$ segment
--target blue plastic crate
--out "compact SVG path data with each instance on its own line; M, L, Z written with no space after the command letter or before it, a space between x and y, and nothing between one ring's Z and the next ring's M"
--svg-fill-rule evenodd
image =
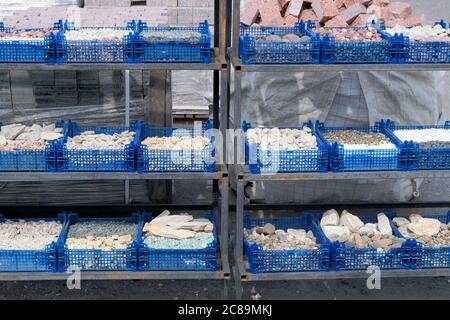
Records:
M178 63L187 62L195 62L209 64L211 61L211 35L209 29L209 25L207 21L202 22L196 27L150 27L145 23L139 21L137 27L138 32L136 34L134 48L134 58L136 63L167 62L174 62ZM178 40L145 40L141 32L168 31L175 31L173 30L200 32L201 37L198 41Z
M414 64L415 63L450 63L450 41L411 41L410 37L401 35L397 36L403 40L403 46L399 56L399 62L402 63ZM447 23L443 20L439 21L434 24L441 24L444 28L447 28Z
M57 253L58 243L62 240L62 231L58 238L58 240L47 245L45 249L41 250L0 250L0 272L57 272ZM0 223L2 223L6 220L21 221L19 220L32 221L60 221L63 229L66 221L66 214L59 214L56 218L32 219L7 219L2 215L0 215Z
M57 171L57 150L59 143L61 143L62 139L46 144L45 150L24 150L4 151L0 151L0 172L46 172L48 171L53 172ZM62 128L64 127L64 122L58 122L55 126ZM0 130L2 125L0 122Z
M133 141L128 145L121 149L105 150L97 149L99 150L68 149L67 144L68 138L76 136L86 131L92 131L98 134L107 134L111 135L115 133L120 133L124 131L130 131L135 132L135 136L139 136L140 123L135 122L129 127L122 126L108 127L101 127L79 126L75 122L71 122L68 127L64 135L63 142L58 144L58 156L57 165L58 171L66 172L89 171L101 171L106 172L110 171L123 172L135 172L135 145Z
M264 173L287 172L328 172L328 147L316 133L312 121L304 125L311 128L313 133L317 140L318 150L292 150L272 151L262 150L259 145L250 144L246 136L245 137L245 152L246 162L249 166L250 172L254 174ZM251 124L244 122L243 126L244 134L251 128ZM300 128L289 128L292 129L302 129Z
M331 168L334 172L355 171L377 171L400 170L408 170L409 154L407 144L401 144L386 133L386 129L382 125L382 123L376 123L375 126L365 127L325 127L323 123L316 122L316 131L319 137L328 145ZM395 149L354 149L356 150L346 149L343 144L335 143L332 144L325 139L323 135L325 133L339 131L344 130L355 130L364 132L381 133L386 135L396 147Z
M217 234L214 211L205 215L214 225L214 238L213 242L209 244L207 248L199 249L157 249L151 248L143 242L143 231L142 229L146 223L152 220L151 214L147 213L143 214L143 221L139 236L140 243L138 251L139 258L138 269L140 271L217 271Z
M400 38L390 36L379 28L377 28L377 32L381 35L383 41L338 41L328 34L323 37L321 49L321 60L323 64L367 64L372 63L383 64L398 63L397 59L399 47ZM368 27L340 27L326 28L324 29L348 29L348 28L361 30L364 29L368 29Z
M265 250L257 245L249 242L244 237L244 248L250 267L251 273L288 272L321 271L330 271L331 255L331 243L325 236L320 228L312 220L312 214L305 213L299 217L267 218L254 218L247 215L244 216L244 228L249 229L256 227L263 226L267 223L271 223L278 229L282 229L287 230L288 228L299 229L303 229L307 231L312 231L317 240L320 245L320 249L298 250Z
M103 222L107 221L116 222L127 222L136 224L136 236L141 228L141 213L133 213L130 217L122 218L81 218L76 214L72 213L68 215L68 220L64 229L62 237L58 247L58 272L64 272L70 268L77 268L82 271L137 271L137 248L138 244L137 237L130 243L126 249L100 250L102 249L69 249L65 243L67 239L70 226L80 222Z
M386 252L371 248L358 248L350 247L337 241L332 244L332 258L334 271L357 270L365 270L370 266L376 266L382 269L413 269L411 262L415 245L413 241L407 240L403 243L401 248L395 248ZM400 238L404 238L392 222L391 219L393 215L391 211L383 211L389 218L394 235ZM377 215L358 216L365 223L377 223ZM321 218L319 214L319 222Z
M0 63L55 63L56 59L55 35L52 31L49 35L44 37L44 39L32 39L14 40L0 39ZM5 27L3 23L0 23L0 32L8 33L12 33L15 31L41 31L44 29L25 29L21 30L7 27Z
M412 269L423 269L446 268L450 268L450 246L444 247L428 247L414 239L410 239L414 244L413 248L411 266ZM450 211L446 214L423 214L422 217L436 219L446 224L450 223ZM394 217L399 215L394 212Z
M139 173L146 172L215 172L215 136L210 132L211 126L210 122L205 122L202 128L152 128L147 124L143 124L140 132L140 136L136 137L135 142L137 149L137 169ZM192 137L201 136L208 137L211 142L204 150L152 150L142 143L147 137L169 137L172 136L185 136Z
M240 56L244 64L316 64L320 63L320 49L321 45L320 36L310 31L313 25L309 20L307 24L300 22L295 24L294 27L276 27L246 26L241 23L240 32L239 50ZM300 36L308 36L312 39L302 42L278 42L256 41L257 37L273 35L281 36L287 34L296 34Z
M450 121L446 121L444 125L413 126L398 126L393 122L388 120L385 122L386 131L387 135L391 137L391 139L396 139L398 143L402 143L408 146L408 170L427 170L450 169L450 148L427 148L421 147L419 143L412 141L401 141L395 134L395 130L409 130L432 129L441 129L450 130Z
M54 25L60 30L56 36L56 52L57 50L56 61L58 64L71 63L134 63L133 53L134 55L134 24L130 23L125 27L90 27L76 28L73 23L60 21ZM69 30L80 30L82 29L102 29L129 30L129 34L125 36L120 40L66 40L65 33Z

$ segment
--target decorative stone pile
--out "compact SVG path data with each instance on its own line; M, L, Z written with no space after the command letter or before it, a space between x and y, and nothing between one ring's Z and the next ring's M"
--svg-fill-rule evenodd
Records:
M401 217L397 217L393 219L394 224L397 226L401 234L407 238L414 239L428 247L446 247L450 246L450 224L441 223L438 219L425 218L417 214L413 214L408 217L410 218Z
M7 220L0 224L0 250L44 250L46 246L57 240L62 228L62 224L57 221L27 221L21 220L17 222L15 221Z
M316 150L318 149L316 137L313 134L311 128L305 126L301 129L260 128L251 128L245 133L249 143L259 145L262 150Z
M377 214L377 223L365 223L358 217L345 210L343 210L340 216L336 210L332 209L325 212L320 222L320 224L326 236L333 242L338 241L350 247L361 248L373 248L383 252L392 249L401 247L405 239L394 236L388 217L383 213Z
M87 28L88 29L69 30L64 33L66 40L71 41L81 41L100 40L121 41L123 38L125 36L132 32L131 30L122 30L118 29L106 28L93 29Z
M44 150L47 143L62 138L62 128L56 128L54 124L48 125L43 125L35 124L31 126L28 126L20 124L9 124L1 127L0 136L0 151L10 151L23 149L28 150Z
M331 132L327 132L323 134L324 138L330 143L332 144L336 142L343 145L347 149L396 149L395 145L390 141L388 137L381 133L370 132L366 132L355 130L338 130Z
M137 224L127 222L105 221L93 221L91 222L79 222L74 224L69 227L66 243L69 249L98 249L108 251L118 249L126 249L129 244L136 238L137 232Z
M331 28L325 27L327 28L319 28L314 31L318 33L323 37L324 35L328 35L332 37L337 41L341 42L362 41L381 41L383 40L380 34L376 30L375 28L362 29L342 28Z
M310 20L318 26L334 27L363 26L375 20L377 21L384 20L389 27L398 24L410 27L417 26L423 24L423 16L412 16L412 8L410 4L404 2L385 0L247 0L244 8L241 13L241 21L246 25L251 25L255 24L263 26L291 26L300 20L306 21Z
M68 150L117 150L122 149L133 141L136 132L124 131L120 133L108 134L97 134L93 131L86 131L72 138L68 138L67 145Z
M396 25L395 27L386 29L386 32L391 35L398 34L402 34L409 37L413 41L450 41L450 28L448 29L443 28L440 24L433 26L429 25L423 26L417 26L412 28L408 28L400 25Z
M43 30L24 31L20 31L16 30L9 33L4 32L0 32L0 40L11 40L9 41L16 40L42 40L51 32L48 30L43 29Z
M319 249L321 245L317 243L317 240L312 231L307 231L303 229L297 229L277 230L275 226L269 223L263 226L250 229L252 230L244 229L244 236L250 243L255 244L265 250L296 250Z
M170 211L166 210L151 221L145 224L143 229L144 235L144 243L148 245L150 248L159 249L200 249L208 247L214 240L214 227L212 222L205 218L198 219L194 219L192 215L185 213L178 215L171 215Z
M256 38L256 41L277 42L308 42L312 39L308 36L299 36L295 34L287 34L282 36L274 35L264 36L260 36Z
M394 130L394 134L402 141L413 141L419 143L420 146L424 148L450 148L450 130L446 129L438 128L431 128L427 129L419 129L403 130L405 129L398 130Z
M193 42L201 40L201 33L196 31L174 30L165 30L163 31L152 31L144 32L141 34L145 40L152 41L170 40L171 41L191 41Z
M150 150L203 150L210 144L210 140L206 137L202 137L200 136L196 137L182 136L172 136L168 137L149 137L142 141L142 144L147 146Z

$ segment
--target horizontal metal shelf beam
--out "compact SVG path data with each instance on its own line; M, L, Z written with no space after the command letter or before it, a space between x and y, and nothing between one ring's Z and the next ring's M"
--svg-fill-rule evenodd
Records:
M232 57L232 63L236 71L241 72L319 72L339 72L344 71L348 72L371 71L437 71L450 70L450 63L446 64L253 64L255 65L247 64L243 64L241 59L237 57Z
M205 271L160 271L138 272L128 272L120 271L112 272L81 272L81 281L86 280L149 280L153 279L166 280L190 280L213 279L228 279L230 275L222 271L211 272ZM70 275L66 273L28 272L5 272L0 274L0 281L54 281L61 280L66 281Z
M0 181L5 182L18 182L41 181L70 181L111 180L220 180L225 178L229 175L225 172L220 171L215 173L189 172L178 172L156 173L139 173L117 172L0 172Z
M40 70L44 71L67 70L148 70L227 70L227 63L225 59L223 59L217 55L217 48L212 55L210 64L182 62L178 63L172 62L130 64L122 63L82 63L60 64L27 63L0 63L0 71L19 70Z

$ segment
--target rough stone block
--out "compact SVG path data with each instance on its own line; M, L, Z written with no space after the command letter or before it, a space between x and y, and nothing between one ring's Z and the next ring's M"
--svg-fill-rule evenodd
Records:
M396 19L403 19L411 15L412 13L412 8L411 4L402 2L391 2L388 6L389 18Z
M334 3L326 1L327 0L314 0L312 3L312 8L314 11L320 22L323 23L329 20L338 15L339 15L339 10L335 7Z
M303 0L291 0L287 9L287 13L290 15L298 18L300 15L303 5Z
M361 14L366 13L366 7L360 4L356 4L351 6L339 14L348 24L351 24L355 18Z

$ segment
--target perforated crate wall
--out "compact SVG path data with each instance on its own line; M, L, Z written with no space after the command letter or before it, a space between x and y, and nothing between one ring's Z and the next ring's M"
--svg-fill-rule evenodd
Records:
M19 220L34 221L59 221L62 225L62 230L57 240L48 244L43 250L0 250L0 272L58 272L57 253L58 244L61 240L64 226L66 221L66 214L60 214L55 218L19 219L7 219L18 222ZM2 223L6 220L4 216L0 214L0 223Z
M282 229L286 231L288 228L297 229L311 230L314 234L320 247L319 249L297 250L266 250L256 244L252 244L246 239L244 239L244 248L250 267L251 273L288 272L319 271L329 271L331 260L331 244L322 231L312 220L312 215L307 212L298 217L268 218L254 218L247 215L244 216L244 227L249 230L255 227L263 226L267 223L271 223L278 229Z
M318 64L320 61L320 51L321 43L319 35L313 33L309 30L314 26L309 20L308 25L303 22L296 23L293 27L278 27L246 26L241 23L240 32L239 50L240 56L244 64L312 64ZM257 41L258 37L273 35L283 36L281 35L294 34L301 36L309 36L311 40L307 41L287 42Z
M209 29L209 25L207 21L202 22L196 27L150 27L145 23L139 21L137 26L138 30L135 37L134 50L134 58L136 63L167 62L195 62L207 64L211 62L211 35ZM189 31L198 32L202 35L199 40L147 40L142 36L142 32L165 31Z
M198 129L192 128L153 128L143 123L140 138L135 140L137 147L137 168L138 172L215 172L215 138L209 130L212 125L208 122L203 124L203 127ZM204 136L210 139L210 144L203 150L156 150L150 149L141 142L150 137L169 137L171 136L186 136L191 137Z
M332 170L336 172L351 171L379 171L408 170L409 152L407 145L401 144L396 140L386 134L386 130L380 123L376 123L375 126L365 127L325 127L324 123L317 122L315 127L318 135L328 146L329 150L330 162ZM331 143L325 139L324 134L330 132L342 131L343 130L355 130L363 132L382 133L386 135L394 145L394 149L349 149L338 143Z
M98 134L106 134L110 135L127 131L135 132L135 136L139 135L138 131L140 127L139 123L135 122L129 127L122 126L112 127L79 126L75 122L71 122L69 128L65 133L63 143L58 144L58 171L68 172L85 171L101 171L106 172L110 171L123 172L135 172L135 145L133 141L121 149L106 150L100 149L95 150L87 149L68 149L67 144L68 138L76 136L86 131L92 131Z
M207 218L213 223L214 227L213 231L214 239L206 248L200 249L157 249L151 248L143 242L143 232L142 228L139 235L140 243L138 251L139 257L138 270L141 271L217 271L217 235L215 213L211 212L201 216ZM143 215L143 220L142 227L148 222L152 220L152 215L148 213Z
M318 150L263 150L259 145L251 144L245 135L245 154L246 162L249 166L250 172L255 174L262 173L291 172L324 172L328 171L328 147L316 133L313 125L311 122L303 125L309 127L316 138L318 147ZM251 128L251 124L244 122L243 126L244 134ZM299 127L297 128L289 128L292 129L301 129L304 127Z
M141 213L133 213L130 217L124 218L81 218L76 214L69 214L67 223L64 229L62 237L58 247L58 268L60 272L64 272L70 268L76 268L82 271L137 271L137 238L133 239L126 249L100 250L102 249L69 249L66 243L67 238L70 227L75 224L81 222L103 222L107 221L114 222L128 222L136 225L136 237L141 227Z
M52 31L49 35L44 37L44 39L26 39L14 40L0 39L0 63L51 63L55 63L56 59L55 35ZM5 27L3 23L0 23L0 31L9 34L15 31L43 31L43 29L24 29L22 30Z

